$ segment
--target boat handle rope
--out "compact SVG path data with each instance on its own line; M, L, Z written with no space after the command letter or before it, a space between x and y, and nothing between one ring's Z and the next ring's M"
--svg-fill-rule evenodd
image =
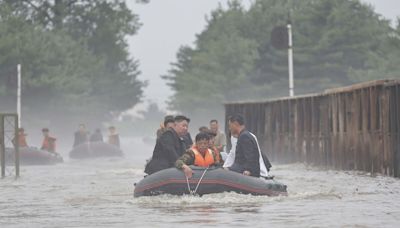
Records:
M197 184L195 190L192 191L190 187L189 181L187 176L185 174L186 180L186 181L189 193L193 195L195 195L199 186L209 167L208 167L203 171L202 175Z

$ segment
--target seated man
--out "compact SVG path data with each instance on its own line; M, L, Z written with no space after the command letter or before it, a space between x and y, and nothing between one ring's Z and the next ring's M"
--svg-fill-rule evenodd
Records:
M175 163L175 167L182 170L187 178L191 178L193 173L193 172L189 165L193 165L203 167L208 167L212 165L218 165L220 164L217 158L216 154L213 150L209 149L209 141L210 137L208 133L201 132L196 135L195 140L195 144L182 155Z
M56 138L50 136L49 133L49 129L47 128L43 128L42 131L44 138L42 144L41 149L52 153L56 153Z
M220 152L215 145L215 138L217 134L210 130L207 130L206 132L209 136L210 137L209 142L209 149L211 149L216 155L216 161L217 161L221 164L223 164L223 160L222 160Z
M271 165L266 157L264 157L260 150L256 137L250 132L245 128L244 122L244 118L240 115L234 115L229 118L229 128L232 135L238 135L238 137L235 152L235 158L233 164L229 168L229 170L241 173L245 175L257 177L264 176L266 177L268 175L268 171Z
M161 170L173 167L177 159L185 153L185 149L180 137L188 133L188 124L190 121L190 119L184 116L176 116L174 119L175 124L170 128L169 128L157 139L156 143L151 160L147 163L145 169L145 173L150 174L157 172Z
M24 128L19 128L18 131L18 143L19 147L28 147L28 145L26 139L27 134L25 134ZM16 139L14 138L13 137L12 141L15 146L16 143Z
M95 131L90 137L89 141L92 142L103 142L103 136L101 132L101 129L97 128Z

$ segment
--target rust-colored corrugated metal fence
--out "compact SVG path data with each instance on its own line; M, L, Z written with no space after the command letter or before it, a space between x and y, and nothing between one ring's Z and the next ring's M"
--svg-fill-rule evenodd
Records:
M316 94L259 102L249 102L229 103L225 104L226 118L231 114L240 113L245 117L247 128L258 136L263 152L267 154L271 160L282 163L303 162L314 165L346 170L353 169L393 176L400 177L400 80L379 80L336 89L328 90L321 94Z

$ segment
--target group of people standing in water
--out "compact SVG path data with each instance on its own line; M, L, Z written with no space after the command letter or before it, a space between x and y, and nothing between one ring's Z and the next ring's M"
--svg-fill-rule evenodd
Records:
M191 178L193 173L191 165L203 167L218 166L224 167L225 169L240 173L244 175L256 177L267 177L271 165L267 157L261 151L256 136L246 129L244 119L240 114L236 114L229 117L229 127L232 147L225 161L222 158L221 154L226 146L226 135L218 129L218 120L210 120L210 128L205 127L201 127L193 142L188 131L190 119L185 116L180 115L176 116L166 116L161 128L157 132L157 139L151 160L146 164L145 171L149 175L158 171L169 168L175 167L183 171L187 178Z

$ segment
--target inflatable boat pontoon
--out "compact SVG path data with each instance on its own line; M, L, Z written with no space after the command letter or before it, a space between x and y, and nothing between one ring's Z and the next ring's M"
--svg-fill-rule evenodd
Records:
M151 196L163 194L181 195L188 194L196 194L201 195L214 193L233 192L245 194L275 196L282 195L287 195L286 185L280 183L272 179L267 180L263 178L250 177L248 176L219 168L206 168L191 166L193 173L193 177L188 180L182 171L175 168L166 169L147 176L139 182L135 184L134 197L147 196Z
M19 160L21 165L52 165L54 164L63 162L63 159L59 154L53 153L46 151L33 147L20 147L19 150ZM6 159L5 159L7 164L13 164L15 160L15 150L12 148L6 148Z

